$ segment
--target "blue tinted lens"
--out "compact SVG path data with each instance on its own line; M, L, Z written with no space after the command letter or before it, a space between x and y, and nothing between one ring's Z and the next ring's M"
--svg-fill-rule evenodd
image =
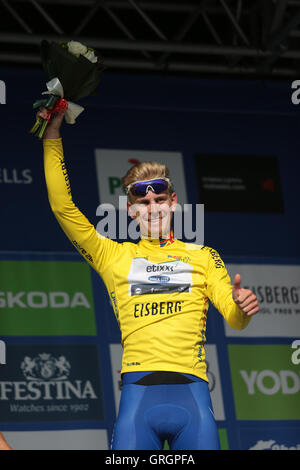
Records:
M134 185L131 187L130 191L132 195L137 196L145 196L149 190L151 190L157 194L158 194L164 191L168 188L168 181L161 179L154 179L156 180L152 180L144 182L138 182Z

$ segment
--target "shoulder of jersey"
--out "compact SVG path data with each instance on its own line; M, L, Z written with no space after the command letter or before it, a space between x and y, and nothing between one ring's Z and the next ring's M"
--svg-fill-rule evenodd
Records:
M109 248L114 249L112 248L119 250L120 253L125 251L122 250L124 250L133 253L136 251L138 244L137 242L130 242L126 241L122 242L108 238L109 237L104 236L98 232L97 233L98 238L102 240L106 243Z
M194 243L182 243L185 245L185 249L188 251L197 251L203 255L209 256L213 258L220 257L218 251L211 247Z
M182 242L180 241L181 244L183 244L186 250L195 251L204 250L208 248L204 245L194 243Z

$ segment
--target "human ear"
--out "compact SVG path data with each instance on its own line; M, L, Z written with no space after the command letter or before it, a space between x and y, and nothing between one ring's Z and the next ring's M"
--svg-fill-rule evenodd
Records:
M170 197L171 197L171 211L174 212L176 208L178 202L178 198L176 192L173 192Z

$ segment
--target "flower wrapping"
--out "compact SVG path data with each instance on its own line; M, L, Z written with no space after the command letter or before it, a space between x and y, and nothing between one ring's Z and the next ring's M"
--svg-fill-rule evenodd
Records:
M96 54L94 50L76 41L71 41L67 43L48 42L44 39L41 43L41 54L42 64L47 80L47 90L42 94L49 94L48 98L37 100L32 107L35 109L44 106L47 110L47 118L38 118L30 132L42 139L45 130L52 115L62 109L66 110L65 118L68 123L73 124L83 108L74 102L88 96L95 95L97 90L104 67L102 62Z

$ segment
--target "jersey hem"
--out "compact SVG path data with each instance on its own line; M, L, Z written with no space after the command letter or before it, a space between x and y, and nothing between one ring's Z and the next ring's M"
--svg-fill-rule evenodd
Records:
M151 372L158 371L175 372L188 374L193 375L202 379L209 383L208 379L206 375L191 368L177 368L165 366L164 366L160 365L154 365L150 367L133 367L135 366L126 367L122 368L121 373L122 374L130 372Z

